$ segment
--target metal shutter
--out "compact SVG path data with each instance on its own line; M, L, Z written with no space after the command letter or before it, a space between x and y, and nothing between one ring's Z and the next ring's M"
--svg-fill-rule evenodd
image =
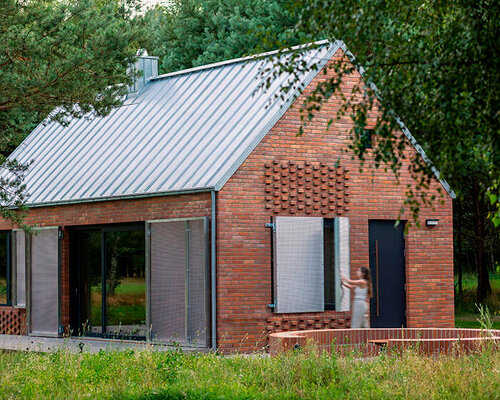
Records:
M188 271L187 275L188 279L188 294L187 298L188 304L187 308L188 312L187 340L191 343L195 343L201 346L206 346L208 333L207 324L207 279L207 266L208 258L207 246L208 224L208 218L204 220L193 220L187 222L189 242L188 250L187 265Z
M178 341L184 343L193 343L203 346L207 345L207 326L208 304L207 297L208 239L208 218L203 219L150 222L150 269L151 279L150 302L151 308L150 319L152 338L161 341Z
M14 253L15 275L15 280L16 284L15 291L16 297L15 304L20 307L26 307L26 235L24 231L20 230L13 231L14 241Z
M324 279L323 218L315 217L276 217L274 223L274 251L275 263L274 274L276 309L276 313L287 313L324 311Z
M341 285L341 275L350 278L350 252L349 229L349 217L338 217L334 219L335 253L335 305L336 311L350 311L350 290L347 288Z
M162 341L184 341L186 328L185 311L185 229L183 221L174 221L172 222L159 222L151 223L150 255L151 287L151 327L153 338Z
M57 336L59 332L59 283L58 244L58 228L49 228L45 229L40 229L36 234L31 236L31 259L30 272L31 278L30 315L30 332L35 335L44 335Z

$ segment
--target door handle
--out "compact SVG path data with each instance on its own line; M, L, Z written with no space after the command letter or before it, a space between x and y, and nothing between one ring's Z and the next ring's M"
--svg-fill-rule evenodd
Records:
M376 314L377 318L380 314L379 297L379 257L378 240L376 240L375 243L375 257L376 277Z

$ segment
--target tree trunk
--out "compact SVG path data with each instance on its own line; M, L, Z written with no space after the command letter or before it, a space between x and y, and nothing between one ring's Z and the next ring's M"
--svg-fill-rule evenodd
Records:
M477 301L482 304L486 298L491 292L491 288L485 257L484 245L485 241L484 222L484 201L483 194L480 190L479 184L476 180L473 184L474 223L475 231L475 242L477 258L478 283L477 294Z

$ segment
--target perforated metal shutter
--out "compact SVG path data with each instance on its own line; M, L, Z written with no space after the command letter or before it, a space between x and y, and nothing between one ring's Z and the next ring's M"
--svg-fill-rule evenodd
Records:
M274 221L275 225L274 234L274 274L276 307L275 312L281 313L324 311L324 288L323 219L315 217L276 217Z
M184 221L173 221L171 222L156 222L150 224L151 230L150 268L151 274L151 328L154 339L162 341L184 341L186 329L185 308L185 298L186 294L185 285L185 230Z
M30 330L33 335L42 335L57 336L59 331L59 276L58 253L58 228L40 229L36 234L31 236L31 264L30 268L31 278L30 315Z
M176 341L207 346L207 324L208 306L207 297L208 227L208 218L192 220L150 222L150 260L151 282L150 302L151 306L150 320L153 338L160 341Z
M188 342L197 344L201 346L206 346L208 330L207 327L207 265L207 245L208 219L203 220L193 220L187 222L189 242L188 251L188 294L187 298L188 302L188 325L187 338Z
M338 217L334 219L335 253L335 305L336 311L350 311L350 290L347 288L341 285L341 275L350 278L350 260L349 221L349 217Z
M16 296L16 305L20 307L26 307L26 236L24 231L13 230L14 242L14 253L16 280L16 286L15 290Z

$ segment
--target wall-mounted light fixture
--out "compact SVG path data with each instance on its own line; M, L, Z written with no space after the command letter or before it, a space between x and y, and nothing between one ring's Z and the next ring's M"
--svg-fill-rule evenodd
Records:
M433 226L437 226L439 221L439 219L426 219L426 226L433 227Z

